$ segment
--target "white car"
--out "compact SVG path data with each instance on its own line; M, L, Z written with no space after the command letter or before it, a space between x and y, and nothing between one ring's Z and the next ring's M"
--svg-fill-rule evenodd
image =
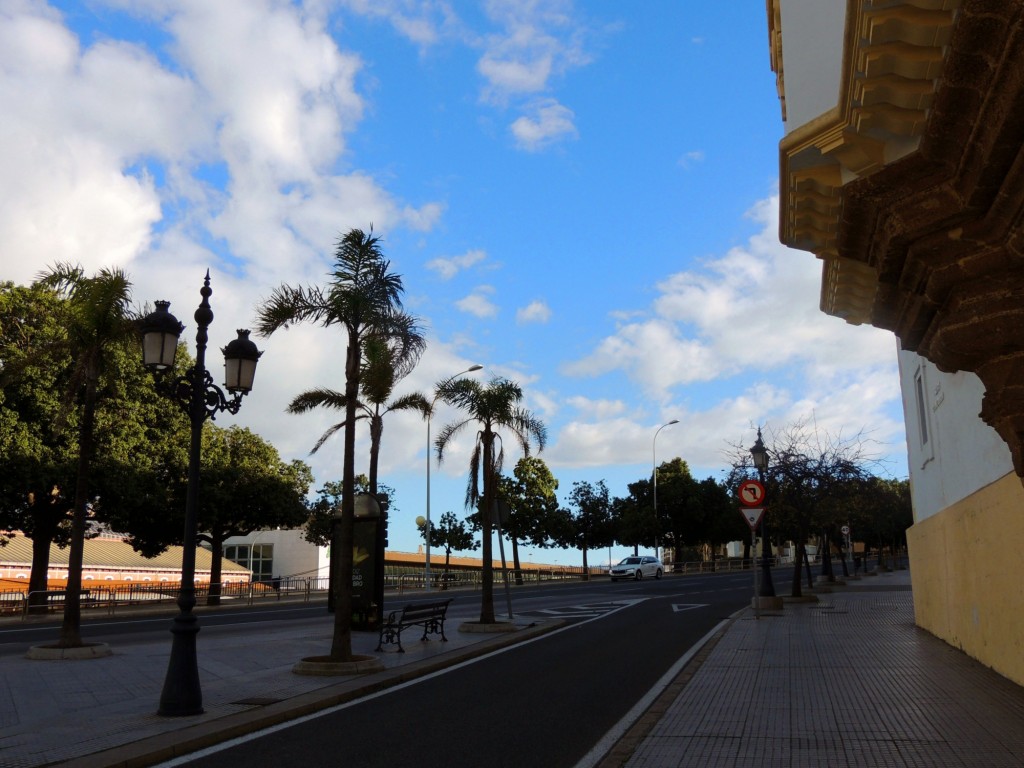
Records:
M609 572L611 579L614 582L621 578L625 578L639 580L645 577L661 578L663 574L663 566L658 558L651 556L629 556L612 567Z

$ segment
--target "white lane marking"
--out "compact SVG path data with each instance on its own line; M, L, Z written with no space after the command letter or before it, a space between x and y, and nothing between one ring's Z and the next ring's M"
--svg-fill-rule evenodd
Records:
M623 601L618 607L599 616L575 623L530 639L497 649L481 656L466 660L423 676L342 704L338 705L248 734L154 765L154 768L172 768L190 763L195 760L312 720L338 712L351 707L401 690L450 672L493 657L569 630L577 629L587 623L600 619L637 604L644 602L645 598L627 602Z
M682 669L716 633L730 621L731 617L721 621L682 656L634 706L618 723L599 740L592 750L577 763L573 768L592 768L600 762L636 721L675 678Z

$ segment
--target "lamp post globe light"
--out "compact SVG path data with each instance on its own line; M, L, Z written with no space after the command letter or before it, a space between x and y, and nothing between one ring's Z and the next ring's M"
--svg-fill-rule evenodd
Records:
M769 557L768 544L766 528L766 512L762 512L761 521L762 553L762 577L759 595L763 597L776 597L774 588ZM765 482L765 475L768 465L768 452L763 443L760 427L758 427L756 441L750 450L754 466L757 470L762 487Z
M656 450L656 443L657 437L661 430L669 426L679 423L676 418L660 426L656 431L652 443L653 486L653 501L655 528L655 555L660 561L659 546L659 529L660 527L657 512L657 475Z
M465 374L480 370L484 367L479 364L474 364L465 370L455 374L442 381L435 389L435 394L431 401L427 416L427 432L426 449L427 453L426 480L426 497L424 527L425 535L425 556L424 583L425 591L431 591L431 552L430 535L431 529L430 518L431 496L430 471L431 459L430 425L434 407L439 396L438 392L441 386Z
M189 418L191 430L180 587L177 602L179 613L172 622L172 647L157 714L168 716L187 716L203 713L202 698L196 654L196 636L199 630L197 619L192 612L195 605L195 571L202 429L206 418L212 419L221 411L238 413L242 398L251 391L257 362L262 354L248 337L249 330L238 330L238 336L222 350L225 357L225 387L230 398L215 383L205 364L208 328L214 317L208 298L212 293L208 269L201 292L202 300L194 315L197 326L195 363L183 376L169 381L163 378L173 367L178 338L185 327L169 311L169 301L156 301L156 310L143 319L140 325L144 364L157 375L158 389L176 402Z

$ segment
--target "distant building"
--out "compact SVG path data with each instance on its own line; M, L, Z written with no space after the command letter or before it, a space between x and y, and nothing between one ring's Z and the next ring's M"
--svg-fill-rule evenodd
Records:
M1024 684L1024 593L1019 584L1024 557L1024 161L1024 0L768 0L769 49L786 128L780 144L780 241L812 253L822 261L821 310L847 321L892 330L898 341L915 525L908 531L916 623L1018 683Z
M182 547L172 546L156 558L144 558L119 536L110 534L85 540L83 552L83 590L94 587L152 583L179 583L181 578ZM0 547L0 592L27 590L32 562L32 540L15 531L6 546ZM67 583L69 549L52 545L49 552L48 585L50 589L62 589ZM224 583L248 582L251 576L247 568L225 561L222 567L222 579ZM196 554L195 578L198 583L210 582L211 553L200 548Z

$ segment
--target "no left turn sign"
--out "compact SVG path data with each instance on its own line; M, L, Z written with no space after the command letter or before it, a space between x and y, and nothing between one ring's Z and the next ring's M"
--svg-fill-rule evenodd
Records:
M763 485L757 480L750 479L742 481L738 488L739 499L742 504L749 507L754 507L759 506L764 499L765 495L765 490Z

